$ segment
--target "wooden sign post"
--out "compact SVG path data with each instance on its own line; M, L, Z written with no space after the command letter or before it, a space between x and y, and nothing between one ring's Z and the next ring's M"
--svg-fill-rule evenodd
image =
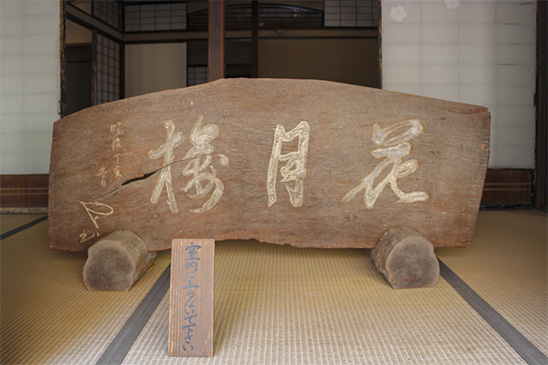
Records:
M172 243L172 252L169 325L169 338L168 355L174 357L213 357L214 273L214 251L215 241L211 239L174 239Z

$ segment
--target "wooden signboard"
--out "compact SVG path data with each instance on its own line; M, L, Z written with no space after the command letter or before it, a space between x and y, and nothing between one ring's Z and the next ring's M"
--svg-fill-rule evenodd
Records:
M202 357L213 356L213 329L214 307L214 255L215 241L211 239L174 239L172 245L172 254L170 292L170 302L168 356L183 357L198 356Z
M53 249L83 251L104 235L119 229L130 230L142 238L151 250L169 249L173 237L211 237L216 240L253 238L265 242L307 247L353 247L372 248L390 227L403 226L418 231L436 247L467 247L472 240L489 154L489 113L487 108L338 83L308 80L230 79L193 87L150 94L92 107L59 120L54 125L50 175L49 208L49 235Z

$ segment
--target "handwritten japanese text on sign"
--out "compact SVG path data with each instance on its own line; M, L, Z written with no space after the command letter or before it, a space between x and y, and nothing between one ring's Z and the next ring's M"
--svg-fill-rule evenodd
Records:
M213 356L213 297L214 271L214 239L177 239L172 241L172 257L170 300L169 345L168 351L169 356Z

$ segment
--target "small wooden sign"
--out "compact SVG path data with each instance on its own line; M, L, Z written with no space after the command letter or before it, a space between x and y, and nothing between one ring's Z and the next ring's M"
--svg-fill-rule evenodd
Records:
M215 241L211 239L173 239L172 245L171 281L170 288L169 338L168 355L174 357L213 357L213 327L214 305L214 251Z

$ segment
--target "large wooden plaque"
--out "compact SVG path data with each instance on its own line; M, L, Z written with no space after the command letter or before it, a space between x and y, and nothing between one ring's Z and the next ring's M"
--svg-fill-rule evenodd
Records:
M49 194L49 233L52 249L84 251L102 236L119 229L133 231L146 242L150 250L169 249L173 237L211 237L216 240L253 238L265 242L308 247L357 247L372 248L390 227L404 226L418 231L437 247L465 247L471 243L489 155L489 113L487 108L338 83L307 80L231 79L188 88L155 93L92 107L59 120L54 125Z

